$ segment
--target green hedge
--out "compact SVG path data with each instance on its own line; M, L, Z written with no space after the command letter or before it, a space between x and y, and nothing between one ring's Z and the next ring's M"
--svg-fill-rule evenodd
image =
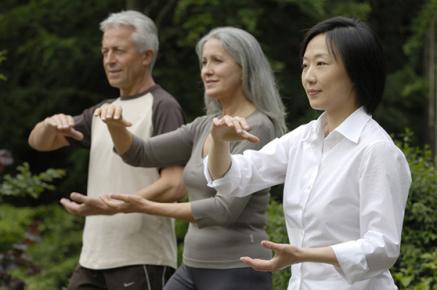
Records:
M19 208L4 204L0 206L0 252L7 256L8 274L19 280L24 281L26 285L26 290L61 290L66 284L68 279L76 264L81 245L81 239L82 219L68 214L57 204L36 207L32 208L24 207ZM0 289L10 289L5 286L8 282L0 280ZM5 235L8 239L2 239Z
M411 133L407 133L402 142L398 144L407 157L412 174L413 179L407 204L405 215L400 257L392 271L400 289L429 290L433 290L437 289L437 185L437 160L428 147L420 148L410 146L411 142Z

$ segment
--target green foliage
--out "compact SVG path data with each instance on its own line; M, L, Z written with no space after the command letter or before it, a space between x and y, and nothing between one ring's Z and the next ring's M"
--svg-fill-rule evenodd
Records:
M386 84L386 94L383 102L377 112L376 117L380 123L384 123L386 127L391 128L389 131L399 133L404 132L404 128L410 128L414 131L416 136L424 135L426 126L423 123L423 110L426 106L426 90L425 79L418 74L411 66L406 66L388 76ZM408 116L403 112L409 112Z
M285 223L282 204L279 203L273 199L271 199L268 210L268 222L266 230L268 234L270 240L279 243L289 243ZM288 267L281 271L273 273L273 290L281 290L286 289L290 278L290 268Z
M0 64L6 60L6 52L7 51L4 50L0 51ZM6 80L6 76L4 74L0 73L0 81L4 81Z
M7 253L14 250L14 256L20 256L18 260L8 260L9 273L15 278L25 282L27 290L58 290L66 286L69 278L77 262L81 244L82 219L66 213L57 203L33 208L19 208L8 205L0 205L0 253ZM26 258L26 263L21 262Z
M437 243L437 217L436 213L437 203L437 161L435 157L428 147L423 148L413 147L411 139L412 133L407 131L400 146L407 158L409 163L412 175L412 184L407 204L405 215L400 259L393 269L394 277L397 281L401 289L426 290L432 290L437 289L437 250L435 246Z
M423 48L424 39L426 38L426 34L430 27L430 25L433 20L433 18L437 17L437 0L429 0L424 2L417 17L415 17L413 22L412 27L413 34L404 45L403 49L407 55L411 57L414 64L421 61L421 59L417 57L421 55L421 51Z
M183 250L185 233L187 232L188 228L188 222L181 220L176 220L175 225L175 229L177 241L177 257L178 265L180 265L182 261L183 257Z
M26 289L31 290L45 289L50 290L57 290L66 285L68 278L76 263L81 244L81 237L82 219L68 214L57 204L35 207L16 207L5 203L0 205L0 286L8 287L10 281L27 284ZM0 202L2 197L28 197L37 198L41 193L55 190L53 181L66 175L63 170L55 169L49 169L37 175L31 174L29 164L25 163L17 167L17 174L13 177L7 174L0 185Z
M5 251L11 249L12 245L23 238L27 228L30 224L32 217L32 209L24 209L18 212L14 206L6 205L1 205L0 214L0 253Z
M27 253L32 259L34 263L40 270L36 275L28 275L25 268L20 268L14 271L14 275L24 281L28 286L27 290L37 290L41 289L50 290L56 290L61 289L67 285L68 280L77 264L81 246L83 219L66 213L58 204L44 206L34 209L34 219L40 220L39 229L40 241L32 245L29 249Z
M21 197L28 196L36 198L44 191L51 191L56 188L50 183L54 180L65 176L65 171L60 169L49 169L39 174L35 175L31 173L29 164L26 162L21 165L17 167L18 173L13 177L8 174L4 176L4 180L0 186L0 202L2 196L8 196Z

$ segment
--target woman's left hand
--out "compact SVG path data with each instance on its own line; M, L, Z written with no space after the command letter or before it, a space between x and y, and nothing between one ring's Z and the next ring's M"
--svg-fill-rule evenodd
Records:
M286 267L293 264L301 262L300 257L302 253L301 249L298 248L289 244L282 244L276 243L269 241L262 241L261 245L265 248L273 250L275 254L273 258L269 260L258 259L254 259L249 257L241 257L240 260L257 271L268 272L273 272L281 270Z

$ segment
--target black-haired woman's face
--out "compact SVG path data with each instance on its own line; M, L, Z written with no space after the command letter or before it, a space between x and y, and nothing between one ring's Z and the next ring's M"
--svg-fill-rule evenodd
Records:
M353 85L346 71L340 56L334 57L328 47L325 34L319 34L312 39L308 44L305 51L303 59L301 76L302 84L306 92L310 105L313 109L331 112L338 112L353 111L358 107L356 94L353 88Z

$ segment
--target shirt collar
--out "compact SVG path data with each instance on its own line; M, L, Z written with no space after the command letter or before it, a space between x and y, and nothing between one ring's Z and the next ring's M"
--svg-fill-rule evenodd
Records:
M154 85L141 92L134 95L128 96L120 96L119 98L123 101L130 100L141 97L148 93L153 91L158 88L160 88L161 87L157 84L154 84Z
M364 127L371 118L371 115L365 112L364 107L360 107L344 120L334 131L336 131L354 143L358 143L359 140Z
M360 137L364 127L371 118L371 115L366 113L363 107L360 107L345 119L334 131L342 135L346 138L355 143L358 143ZM315 122L312 132L306 139L310 141L314 141L318 139L324 139L324 129L326 122L326 113L322 113L319 117Z

